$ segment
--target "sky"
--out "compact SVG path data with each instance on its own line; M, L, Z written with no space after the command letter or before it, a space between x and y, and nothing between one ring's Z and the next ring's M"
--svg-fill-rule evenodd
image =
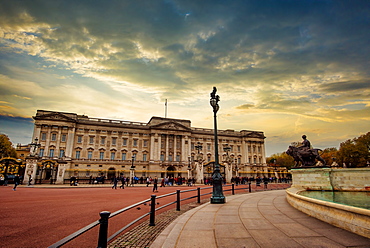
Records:
M167 118L191 119L192 127L213 128L213 112L208 100L214 85L220 98L220 109L217 114L218 128L222 129L263 131L265 136L266 155L284 152L292 142L302 141L301 137L304 133L315 148L339 147L340 143L369 132L370 108L370 1L362 0L291 0L228 0L87 0L83 1L75 0L0 0L0 132L8 135L12 143L30 144L33 130L33 118L38 110L45 110L84 114L90 117L143 122L148 122L152 116L165 117L165 102L167 98Z

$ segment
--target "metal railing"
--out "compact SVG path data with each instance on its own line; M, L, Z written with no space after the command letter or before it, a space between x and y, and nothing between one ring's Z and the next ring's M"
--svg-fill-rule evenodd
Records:
M109 211L103 211L99 213L101 218L98 220L84 227L68 236L49 246L49 248L55 248L60 247L64 245L90 230L95 227L99 225L98 248L106 248L108 243L115 238L124 231L136 223L149 215L149 226L155 226L155 212L176 203L176 210L179 211L181 210L181 202L192 199L197 198L197 203L201 203L201 197L212 194L213 191L201 194L201 190L211 189L213 187L199 187L195 189L183 190L176 190L176 192L171 193L159 196L151 195L151 199L144 200L119 210L111 214ZM149 201L150 211L139 217L128 224L119 230L109 237L108 236L108 229L109 219L121 214L131 209L136 208L143 204L146 205ZM227 185L223 185L223 192L230 192L233 196L237 190L247 190L252 193L251 183L249 181L248 185L239 184L240 187L235 188L235 184ZM176 195L176 200L156 208L156 200L159 199L171 196ZM181 193L191 192L196 191L195 195L185 198L181 199ZM227 187L231 187L228 190Z

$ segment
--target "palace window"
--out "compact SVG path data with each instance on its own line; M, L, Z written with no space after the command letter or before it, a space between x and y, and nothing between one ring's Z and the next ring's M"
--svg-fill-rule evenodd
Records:
M124 153L126 152L122 153L122 160L126 160L126 153Z
M127 138L124 138L123 141L123 146L127 146Z
M116 143L117 138L112 138L112 145L114 145L115 147Z
M44 149L40 149L39 156L42 157L44 156Z
M111 158L109 159L114 160L115 158L115 152L111 152Z
M105 145L105 140L106 138L105 137L101 137L101 143L99 144L104 145Z
M176 155L176 161L179 162L180 160L180 155Z
M99 157L100 159L104 159L104 151L103 151L99 153Z
M56 133L52 133L51 139L52 141L56 141L56 135L57 137Z
M90 136L89 139L89 144L94 144L94 136Z
M143 154L143 161L147 161L147 154Z
M171 155L169 155L168 159L169 161L173 161L173 156Z
M148 146L148 140L144 140L143 142L143 146L146 147Z
M75 155L76 159L80 159L80 151L76 151Z
M137 147L138 141L139 140L135 139L133 141L133 146L136 147Z
M64 157L65 153L65 150L61 149L59 152L59 156L60 158Z
M77 136L77 143L82 143L82 136Z
M163 161L164 161L164 154L161 154L160 156L160 160Z
M61 138L61 142L66 142L66 134L62 134Z
M92 156L93 152L92 151L88 151L88 159L92 159Z
M41 140L44 141L46 140L46 133L42 133L41 136Z
M49 152L49 157L54 157L54 149L50 149Z

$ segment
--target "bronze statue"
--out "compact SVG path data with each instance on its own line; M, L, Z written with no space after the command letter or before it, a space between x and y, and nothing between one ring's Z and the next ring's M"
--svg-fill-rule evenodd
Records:
M289 146L288 150L286 152L288 155L293 157L295 162L295 163L294 167L298 167L300 162L302 167L311 166L315 166L316 162L316 160L320 161L323 165L327 165L324 159L319 155L319 151L323 151L320 149L311 149L311 145L309 140L308 142L306 135L302 135L303 140L302 145L298 147L293 146Z

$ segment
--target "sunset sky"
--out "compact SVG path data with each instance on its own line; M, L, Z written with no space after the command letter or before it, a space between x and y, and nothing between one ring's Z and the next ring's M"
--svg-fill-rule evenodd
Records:
M291 142L301 141L301 135L305 133L315 148L339 147L340 142L362 135L370 131L370 1L364 0L299 0L285 1L211 0L87 0L83 1L53 0L1 0L0 5L0 132L8 135L13 143L30 144L33 130L33 117L38 109L84 114L90 117L146 122L153 116L165 116L165 99L168 100L168 118L190 119L193 127L213 128L213 112L208 99L213 86L217 87L219 97L218 128L223 129L263 131L266 137L266 156L285 151Z

